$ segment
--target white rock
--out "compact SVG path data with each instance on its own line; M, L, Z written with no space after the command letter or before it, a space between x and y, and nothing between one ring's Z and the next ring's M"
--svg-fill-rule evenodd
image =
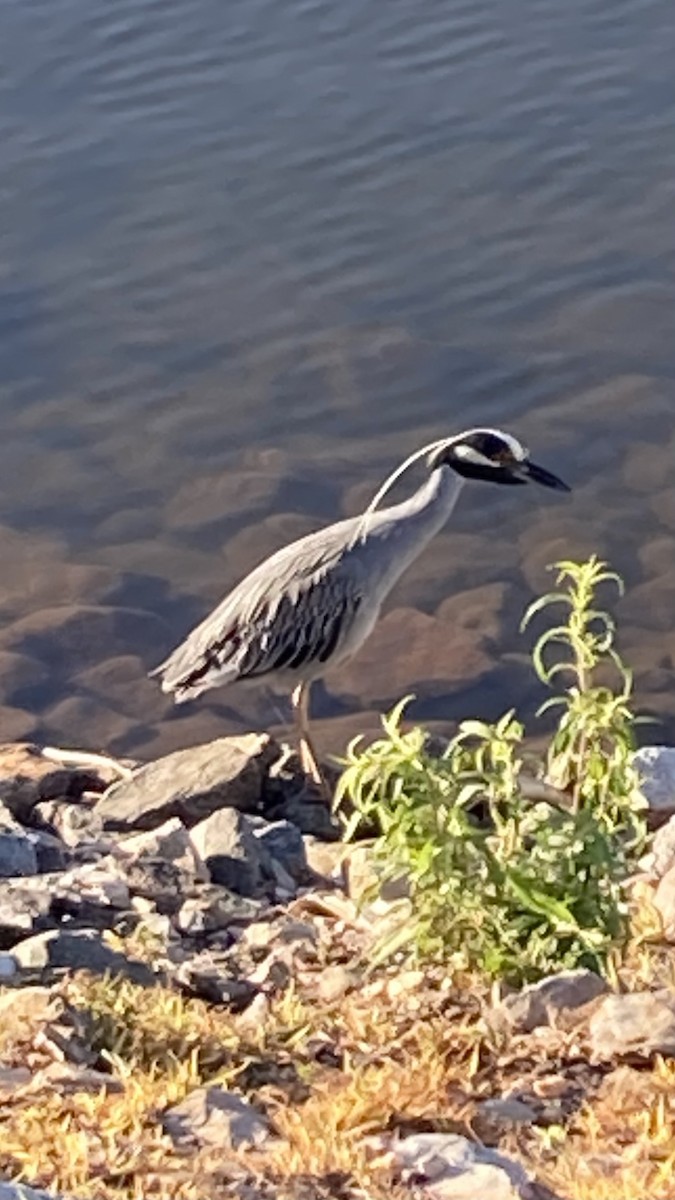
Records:
M659 911L663 924L663 929L666 939L671 943L675 941L675 866L671 866L659 881L653 900L654 907Z
M642 870L646 871L653 877L659 879L665 875L675 864L675 815L655 832L649 850L640 861L639 865Z
M432 1200L526 1200L533 1182L520 1164L495 1151L474 1143L459 1135L423 1133L410 1136L390 1147L403 1172L404 1177L422 1184L420 1193Z
M122 856L129 856L135 859L141 857L159 857L175 863L192 874L197 880L208 882L209 876L207 868L197 851L186 828L178 817L166 821L156 829L147 831L125 838L118 843L117 852Z
M0 982L11 978L18 972L18 965L16 959L10 953L0 952Z
M83 899L94 903L124 910L128 908L130 903L130 893L126 881L121 877L119 869L111 855L97 862L85 864L63 873L59 880L59 892L74 891Z
M675 813L675 747L654 745L641 748L634 755L633 762L641 776L641 791L652 813L659 816L669 816Z
M59 1197L54 1193L48 1193L43 1191L39 1191L20 1183L16 1183L0 1182L0 1200L59 1200Z
M675 1057L675 995L669 990L663 989L656 992L639 992L623 995L611 995L606 997L593 1015L589 1027L591 1040L592 1054L595 1061L604 1061L627 1056L651 1057L655 1052L668 1057Z
M489 1015L489 1024L505 1025L525 1034L541 1026L552 1024L559 1013L582 1006L608 990L606 982L598 975L590 971L581 969L562 972L545 978L523 988L518 992L506 997Z
M218 1085L199 1088L188 1094L182 1102L170 1109L164 1114L163 1121L166 1131L178 1145L193 1142L205 1146L227 1147L234 1149L261 1145L271 1138L271 1130L268 1122L245 1098Z

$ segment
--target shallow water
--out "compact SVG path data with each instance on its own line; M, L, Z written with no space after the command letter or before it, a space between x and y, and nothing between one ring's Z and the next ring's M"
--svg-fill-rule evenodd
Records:
M0 553L0 738L31 737L149 755L226 730L286 720L284 699L236 689L174 712L144 674L254 561L296 535L361 505L396 461L430 437L477 423L501 424L522 436L538 459L576 485L573 497L468 487L451 525L404 579L362 659L329 677L314 699L324 745L334 748L405 692L416 691L419 715L444 724L471 710L491 716L511 702L530 713L542 694L526 667L517 619L552 559L597 550L625 573L630 592L620 607L626 655L636 666L639 701L675 737L675 14L669 0L418 0L360 1L186 0L24 0L0 6L0 334Z

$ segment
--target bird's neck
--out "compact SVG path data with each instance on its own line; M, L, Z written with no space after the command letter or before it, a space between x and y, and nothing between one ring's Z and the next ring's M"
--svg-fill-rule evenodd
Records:
M372 523L369 530L380 547L379 553L389 560L384 574L390 586L396 580L447 522L456 504L463 486L463 479L445 465L432 472L428 478L411 497L399 504L375 512L369 519Z

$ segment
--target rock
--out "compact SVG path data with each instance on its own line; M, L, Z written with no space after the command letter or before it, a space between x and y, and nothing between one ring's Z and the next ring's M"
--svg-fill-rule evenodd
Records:
M319 976L317 989L319 998L326 1003L333 1003L341 999L346 993L354 988L357 982L353 973L338 963L324 968Z
M273 822L255 823L253 829L254 835L260 842L269 856L277 860L291 877L291 882L304 880L308 870L303 835L296 825L287 820Z
M504 1025L522 1033L528 1033L540 1026L552 1024L562 1012L584 1006L608 990L607 982L593 972L585 970L572 970L553 975L525 987L517 993L506 997L491 1013L488 1022Z
M196 880L208 882L209 876L206 866L197 853L187 829L178 818L172 818L156 828L120 840L117 845L118 854L136 859L141 858L164 859L175 864L187 872L191 873Z
M305 785L299 793L287 795L282 804L276 806L268 811L269 816L286 820L298 828L302 834L314 836L328 842L338 842L341 836L341 829L325 800L317 795L313 795L310 789Z
M53 800L37 803L31 815L31 819L46 827L59 837L66 847L74 848L84 844L101 844L103 832L103 824L95 809L85 804L73 804Z
M13 1042L20 1043L34 1040L36 1034L42 1031L47 1024L59 1014L60 1004L48 987L38 986L26 986L19 988L13 988L0 993L0 1024L3 1035L3 1043L5 1048Z
M109 855L97 862L84 864L63 873L55 882L55 892L68 911L76 911L87 902L90 906L126 910L130 907L130 889L118 866Z
M279 509L284 487L284 478L279 471L272 475L266 470L257 469L235 470L200 473L180 486L169 502L167 513L169 523L178 528L190 531L206 528L212 525L222 530L232 526L233 514L237 515L237 525L241 524L245 515L252 519L258 519Z
M163 620L154 614L139 609L98 605L64 604L35 611L13 623L2 632L2 648L34 657L45 664L54 672L70 675L74 663L81 670L100 661L101 647L105 646L109 655L138 652L150 656L159 655L172 635Z
M175 918L176 927L183 935L196 936L226 930L233 926L253 920L259 911L259 905L220 886L204 885L198 890L197 894L187 899L182 905Z
M647 1058L656 1053L675 1058L675 994L669 990L664 989L657 992L640 992L623 995L612 995L605 998L591 1018L590 1031L592 1054L595 1062L630 1057Z
M86 791L102 791L105 784L100 774L89 768L85 769L63 766L44 757L39 747L27 742L0 746L0 802L5 805L16 818L23 822L28 819L35 805L43 801L61 798L77 799Z
M12 978L18 973L18 964L13 955L5 952L0 952L0 985Z
M378 897L387 902L391 902L408 897L410 893L410 884L404 876L389 880L383 881L381 869L374 856L372 846L366 843L342 846L345 889L350 898L359 903L368 899L373 900Z
M301 766L298 754L289 745L284 745L278 758L270 767L264 789L264 815L269 821L286 820L298 827L303 834L315 836L329 842L337 841L341 835L341 827L332 814L325 798L314 784L309 781ZM340 773L330 764L323 762L322 769L330 787L337 782Z
M675 815L658 829L654 834L649 852L641 860L640 866L654 877L659 879L666 875L675 864Z
M46 873L51 874L63 871L68 867L70 859L66 848L59 838L42 830L37 831L31 831L30 836L36 852L38 870L40 874Z
M257 988L248 980L234 977L228 973L226 963L221 969L210 951L182 964L175 975L176 982L192 994L214 1004L222 1005L235 1012L240 1012L247 1008L257 994Z
M0 877L27 876L38 874L38 862L34 841L14 819L8 809L0 804Z
M131 780L118 783L108 790L96 806L106 828L122 830L143 830L154 829L172 817L179 817L189 828L220 809L229 808L245 812L257 812L261 809L265 774L281 750L267 735L250 734L237 737L222 738L210 743L175 752L141 768Z
M652 900L654 906L660 914L663 925L664 935L669 942L675 942L675 864L663 876L659 882Z
M163 858L145 857L123 863L118 861L118 867L122 870L127 887L133 895L151 901L161 915L171 915L177 912L181 905L184 894L191 891L194 885L194 877L190 872L182 870L179 865Z
M93 698L96 707L103 705L120 712L140 724L145 724L149 713L160 715L169 711L173 703L172 699L158 691L156 682L148 678L146 665L141 656L127 654L98 661L75 676L73 682L78 691L83 691L88 702Z
M57 1061L36 1072L22 1090L22 1098L40 1093L52 1094L56 1092L61 1094L76 1093L110 1093L120 1094L124 1089L123 1083L109 1073L87 1066L75 1063Z
M43 721L50 730L53 741L67 744L82 737L85 730L88 745L108 747L111 752L127 744L136 727L135 721L109 704L90 695L82 694L68 694L49 707L43 714Z
M212 881L244 896L254 897L262 893L265 877L265 858L264 849L254 832L254 827L245 815L233 808L222 808L192 828L191 835L193 844L206 865Z
M44 875L33 878L29 881L21 879L0 879L0 949L9 949L19 941L32 933L56 927L56 920L52 913L53 883L51 877Z
M649 815L653 826L664 824L671 816L675 815L675 747L654 745L642 748L635 753L633 762L641 776L641 791L649 806Z
M344 884L344 874L343 861L345 853L345 847L342 843L328 842L323 841L312 835L303 835L304 849L309 870L318 876L339 886Z
M533 1124L537 1119L537 1114L531 1106L515 1098L509 1097L488 1099L479 1103L477 1107L477 1113L473 1125L481 1140L486 1141L490 1138L499 1136L509 1127Z
M95 974L122 975L144 986L153 986L155 979L153 973L145 964L128 958L123 954L113 950L105 943L98 931L89 929L73 930L55 930L37 934L16 944L12 951L21 968L37 970L64 968L72 971L87 970Z
M493 582L470 590L457 592L443 600L437 610L436 616L456 629L465 631L470 634L477 634L491 642L497 642L501 636L504 616L512 602L512 589L510 585L502 582Z
M520 1164L496 1151L475 1143L459 1135L436 1133L422 1133L409 1136L392 1145L393 1154L400 1167L404 1180L412 1182L420 1189L420 1195L431 1200L492 1200L529 1200L532 1195L532 1181Z
M41 1190L37 1190L22 1183L0 1182L0 1200L62 1200L62 1198L54 1192L48 1193Z
M21 1091L31 1081L32 1077L31 1071L25 1067L0 1067L0 1102L6 1102L6 1100L13 1098L16 1093Z
M183 1101L166 1112L162 1122L166 1131L178 1147L193 1144L214 1147L221 1151L225 1149L239 1150L245 1147L260 1147L270 1140L272 1133L269 1123L255 1108L242 1097L218 1085L193 1090Z
M399 697L411 691L428 695L451 692L468 683L474 686L494 669L494 663L480 631L454 628L452 624L436 616L431 616L416 609L399 607L386 613L354 658L337 667L331 674L331 690L337 695L358 699L360 703L369 707L389 706Z

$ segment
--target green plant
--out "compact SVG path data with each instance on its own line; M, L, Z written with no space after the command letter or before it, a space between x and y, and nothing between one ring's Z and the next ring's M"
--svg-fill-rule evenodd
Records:
M637 803L637 778L631 763L633 717L629 706L631 678L613 647L614 626L610 616L595 607L596 588L614 577L594 558L585 564L558 563L559 581L568 580L568 590L544 597L527 610L525 624L555 601L567 604L567 621L544 633L533 651L534 667L547 683L565 670L571 671L571 687L556 701L563 709L546 758L566 805L527 801L520 790L524 729L511 711L493 725L466 720L440 757L430 753L423 729L401 730L404 700L383 721L384 737L365 749L352 742L337 793L337 808L353 807L345 833L349 839L364 825L377 828L373 851L382 880L407 875L413 911L405 933L421 957L448 959L518 983L561 967L588 966L602 970L627 933L627 916L621 888L644 831ZM545 653L554 642L572 651L568 659L546 667ZM617 673L619 692L596 680L597 672L610 666Z
M631 709L632 675L614 648L615 624L609 613L595 608L595 593L601 585L612 582L623 595L623 580L594 556L584 563L562 562L555 564L557 585L567 582L567 589L550 593L531 604L522 619L521 630L527 627L537 614L556 604L567 608L567 619L542 634L533 650L533 665L541 681L550 686L559 675L567 675L570 681L564 693L546 701L539 714L558 707L563 710L548 748L546 770L549 781L570 794L574 811L586 809L612 833L620 827L631 833L637 844L644 836L638 773L633 764L635 717ZM552 647L561 648L561 658L549 664L546 660ZM600 674L614 683L598 680Z

